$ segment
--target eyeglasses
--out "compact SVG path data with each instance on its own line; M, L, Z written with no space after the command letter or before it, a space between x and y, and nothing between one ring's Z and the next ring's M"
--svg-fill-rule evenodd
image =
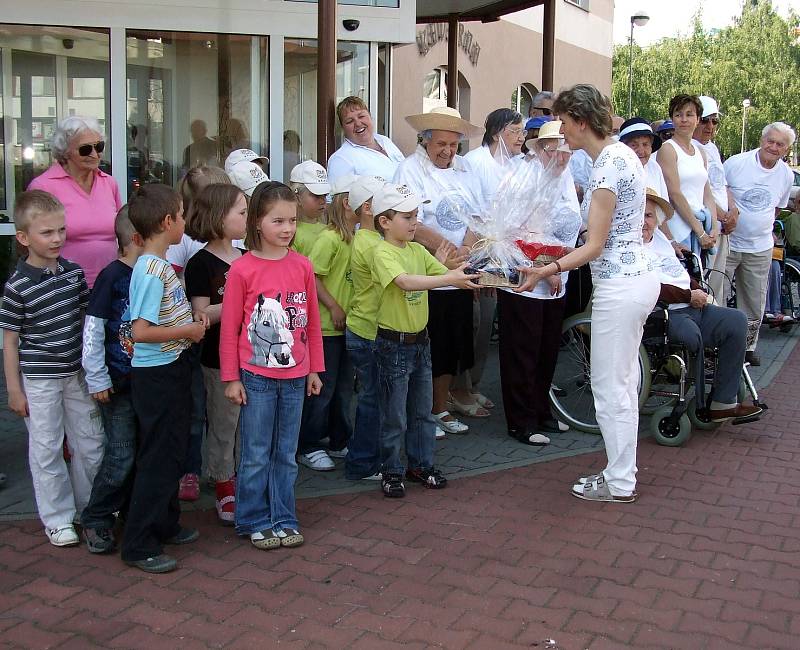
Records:
M97 154L101 154L104 150L105 146L105 141L100 141L93 144L88 144L82 145L77 149L79 156L87 156L91 155L93 149Z
M534 106L533 109L541 111L544 115L549 116L553 114L551 109L550 108Z
M506 127L504 130L510 134L515 137L518 137L524 133L525 133L525 129L521 127L514 128Z
M708 124L709 122L715 126L717 126L720 122L719 118L706 117L702 117L704 118L701 118L700 122L704 124Z

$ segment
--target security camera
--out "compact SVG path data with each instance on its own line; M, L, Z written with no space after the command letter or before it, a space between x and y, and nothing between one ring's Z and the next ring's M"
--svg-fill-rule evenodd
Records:
M62 44L65 49L70 50L74 48L75 43L74 39L66 38L62 40Z
M353 31L357 30L360 25L360 21L356 19L345 19L342 24L345 29L349 31Z

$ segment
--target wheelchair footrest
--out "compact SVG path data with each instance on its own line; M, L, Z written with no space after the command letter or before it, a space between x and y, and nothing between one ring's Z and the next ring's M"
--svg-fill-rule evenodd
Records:
M732 425L740 425L754 422L760 420L762 413L758 413L753 415L734 419L731 422Z

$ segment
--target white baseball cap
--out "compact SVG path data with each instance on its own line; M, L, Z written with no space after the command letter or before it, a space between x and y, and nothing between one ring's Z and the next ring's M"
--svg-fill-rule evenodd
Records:
M269 158L258 154L254 151L250 149L238 149L231 152L226 159L224 166L226 173L230 174L233 167L237 164L244 161L250 162L263 161L265 164L269 162Z
M338 177L331 185L332 187L330 194L334 195L344 193L349 193L352 185L358 176L351 174L347 174Z
M713 98L708 96L701 96L699 97L702 107L702 113L701 118L704 118L714 114L718 114L721 115L717 101Z
M328 180L327 172L323 166L311 160L307 160L295 166L292 170L290 176L290 181L303 184L312 193L318 195L325 195L331 192L331 186Z
M372 211L376 216L390 209L400 212L409 212L415 209L424 203L430 203L430 200L423 200L411 191L407 185L399 185L392 183L385 183L382 187L375 192L372 201Z
M241 161L233 166L228 173L232 183L244 192L247 197L251 197L256 187L260 184L270 180L259 165L248 161Z
M371 199L374 195L386 182L384 178L377 176L362 175L356 177L351 186L349 191L348 200L350 207L354 211L359 208L367 201Z

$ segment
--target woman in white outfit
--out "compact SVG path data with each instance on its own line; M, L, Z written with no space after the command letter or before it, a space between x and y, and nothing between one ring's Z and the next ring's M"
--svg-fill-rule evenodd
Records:
M716 217L716 206L708 179L706 153L692 143L693 135L702 113L702 104L697 96L681 94L672 98L669 105L670 117L675 127L674 135L657 152L657 162L661 166L669 195L669 199L675 210L675 214L667 223L676 242L699 254L701 250L712 250L716 244L719 227Z
M571 149L585 151L594 162L581 208L588 223L587 243L560 259L545 266L521 270L527 278L518 291L528 291L550 276L590 263L594 287L591 332L591 379L597 420L603 435L608 461L604 472L579 479L572 489L573 496L590 501L633 502L636 498L636 451L638 427L638 352L644 323L658 297L660 286L658 278L644 249L641 230L643 225L646 190L644 171L634 152L624 144L611 139L611 101L591 85L580 84L560 93L554 105L554 111L562 121L562 132Z

